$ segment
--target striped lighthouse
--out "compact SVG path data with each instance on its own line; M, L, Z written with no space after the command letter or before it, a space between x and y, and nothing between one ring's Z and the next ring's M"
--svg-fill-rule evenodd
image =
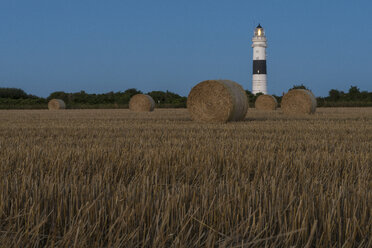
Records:
M252 43L253 51L253 66L252 87L252 93L255 94L260 93L267 94L267 85L266 54L267 40L263 29L260 24L256 28L254 33L254 37L252 39L253 45Z

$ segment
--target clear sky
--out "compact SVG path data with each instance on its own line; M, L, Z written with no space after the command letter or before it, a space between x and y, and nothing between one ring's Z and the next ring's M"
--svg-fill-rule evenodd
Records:
M330 0L279 0L275 1L221 0L106 0L31 0L0 0L0 87L19 87L32 94L47 96L54 91L76 92L82 90L91 93L102 93L112 91L123 91L128 88L136 88L146 92L154 90L169 90L185 96L196 83L208 79L232 79L251 91L252 65L252 55L251 40L254 29L259 22L264 27L268 41L267 57L268 89L270 94L280 94L295 84L306 84L316 95L325 96L331 88L347 91L351 85L356 85L362 90L372 91L372 1Z

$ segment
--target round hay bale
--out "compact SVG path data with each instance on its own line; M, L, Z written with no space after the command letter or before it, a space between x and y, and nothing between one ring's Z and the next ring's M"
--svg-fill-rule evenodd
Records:
M66 107L65 102L63 100L59 99L53 99L48 102L48 109L51 110L56 110L65 109Z
M207 80L198 84L192 88L188 96L187 103L187 107L192 119L196 121L207 122L223 122L244 120L248 109L248 99L242 86L235 82L228 80Z
M259 110L276 110L278 103L275 97L271 95L261 95L256 99L255 104L255 108Z
M316 99L314 95L311 91L303 89L293 89L295 90L291 90L286 94L284 95L281 104L281 108L285 114L311 114L315 113L317 105L317 103Z
M137 94L133 96L132 96L129 102L129 109L136 112L150 112L154 110L155 106L155 102L151 96L142 94Z

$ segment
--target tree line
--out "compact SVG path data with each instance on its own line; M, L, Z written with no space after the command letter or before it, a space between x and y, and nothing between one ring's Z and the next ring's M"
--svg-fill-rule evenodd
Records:
M83 91L72 93L68 93L61 91L53 92L46 98L39 97L28 94L21 89L15 88L0 88L0 108L3 109L32 108L47 108L48 101L55 98L58 99L62 99L66 104L67 108L127 108L131 97L136 94L142 94L143 92L134 88L128 89L122 92L111 92L99 94L90 94ZM157 108L182 108L186 107L186 102L187 98L169 91L152 91L145 94L150 95L154 100Z
M0 109L40 109L47 108L47 104L49 100L55 98L64 100L68 108L127 108L131 97L136 94L144 93L134 88L128 89L122 92L111 92L99 94L90 94L83 91L72 93L68 93L61 91L53 92L46 98L44 98L29 94L18 88L0 88ZM331 89L327 97L317 97L317 102L319 107L361 107L372 106L372 92L362 91L356 86L351 86L347 92ZM168 91L153 91L146 93L154 99L157 108L182 108L186 107L187 97L181 96L175 93ZM246 90L247 95L249 99L250 106L253 107L256 99L261 93L254 95L250 91ZM300 85L295 85L290 89L309 89L302 84ZM282 96L273 95L277 100L280 105Z
M372 92L362 91L356 86L351 85L348 92L340 91L336 89L332 89L328 92L328 96L324 97L317 97L317 106L320 107L372 107ZM254 103L258 96L263 93L259 93L255 95L250 92L251 91L245 90L249 98L250 106L254 107ZM295 85L288 90L295 89L303 89L310 90L309 88L302 84L298 85ZM280 106L282 96L273 95L277 100Z

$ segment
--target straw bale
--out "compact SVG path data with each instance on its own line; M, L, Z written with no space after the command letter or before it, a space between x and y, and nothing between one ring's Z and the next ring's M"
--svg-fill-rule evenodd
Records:
M51 99L48 103L48 109L51 110L56 110L65 109L66 107L66 106L64 101L60 99Z
M256 99L255 104L255 108L259 110L276 110L278 103L275 97L271 95L261 95Z
M137 94L133 96L132 96L129 103L129 109L136 112L150 112L154 110L155 106L155 102L151 96L143 94Z
M315 113L317 105L317 103L316 99L314 95L311 91L303 89L293 89L295 90L291 90L286 94L284 95L281 104L281 108L285 114L311 114Z
M193 87L188 96L187 103L187 107L192 119L196 121L207 122L223 122L244 120L248 109L248 99L244 90L241 85L229 80L206 80Z

